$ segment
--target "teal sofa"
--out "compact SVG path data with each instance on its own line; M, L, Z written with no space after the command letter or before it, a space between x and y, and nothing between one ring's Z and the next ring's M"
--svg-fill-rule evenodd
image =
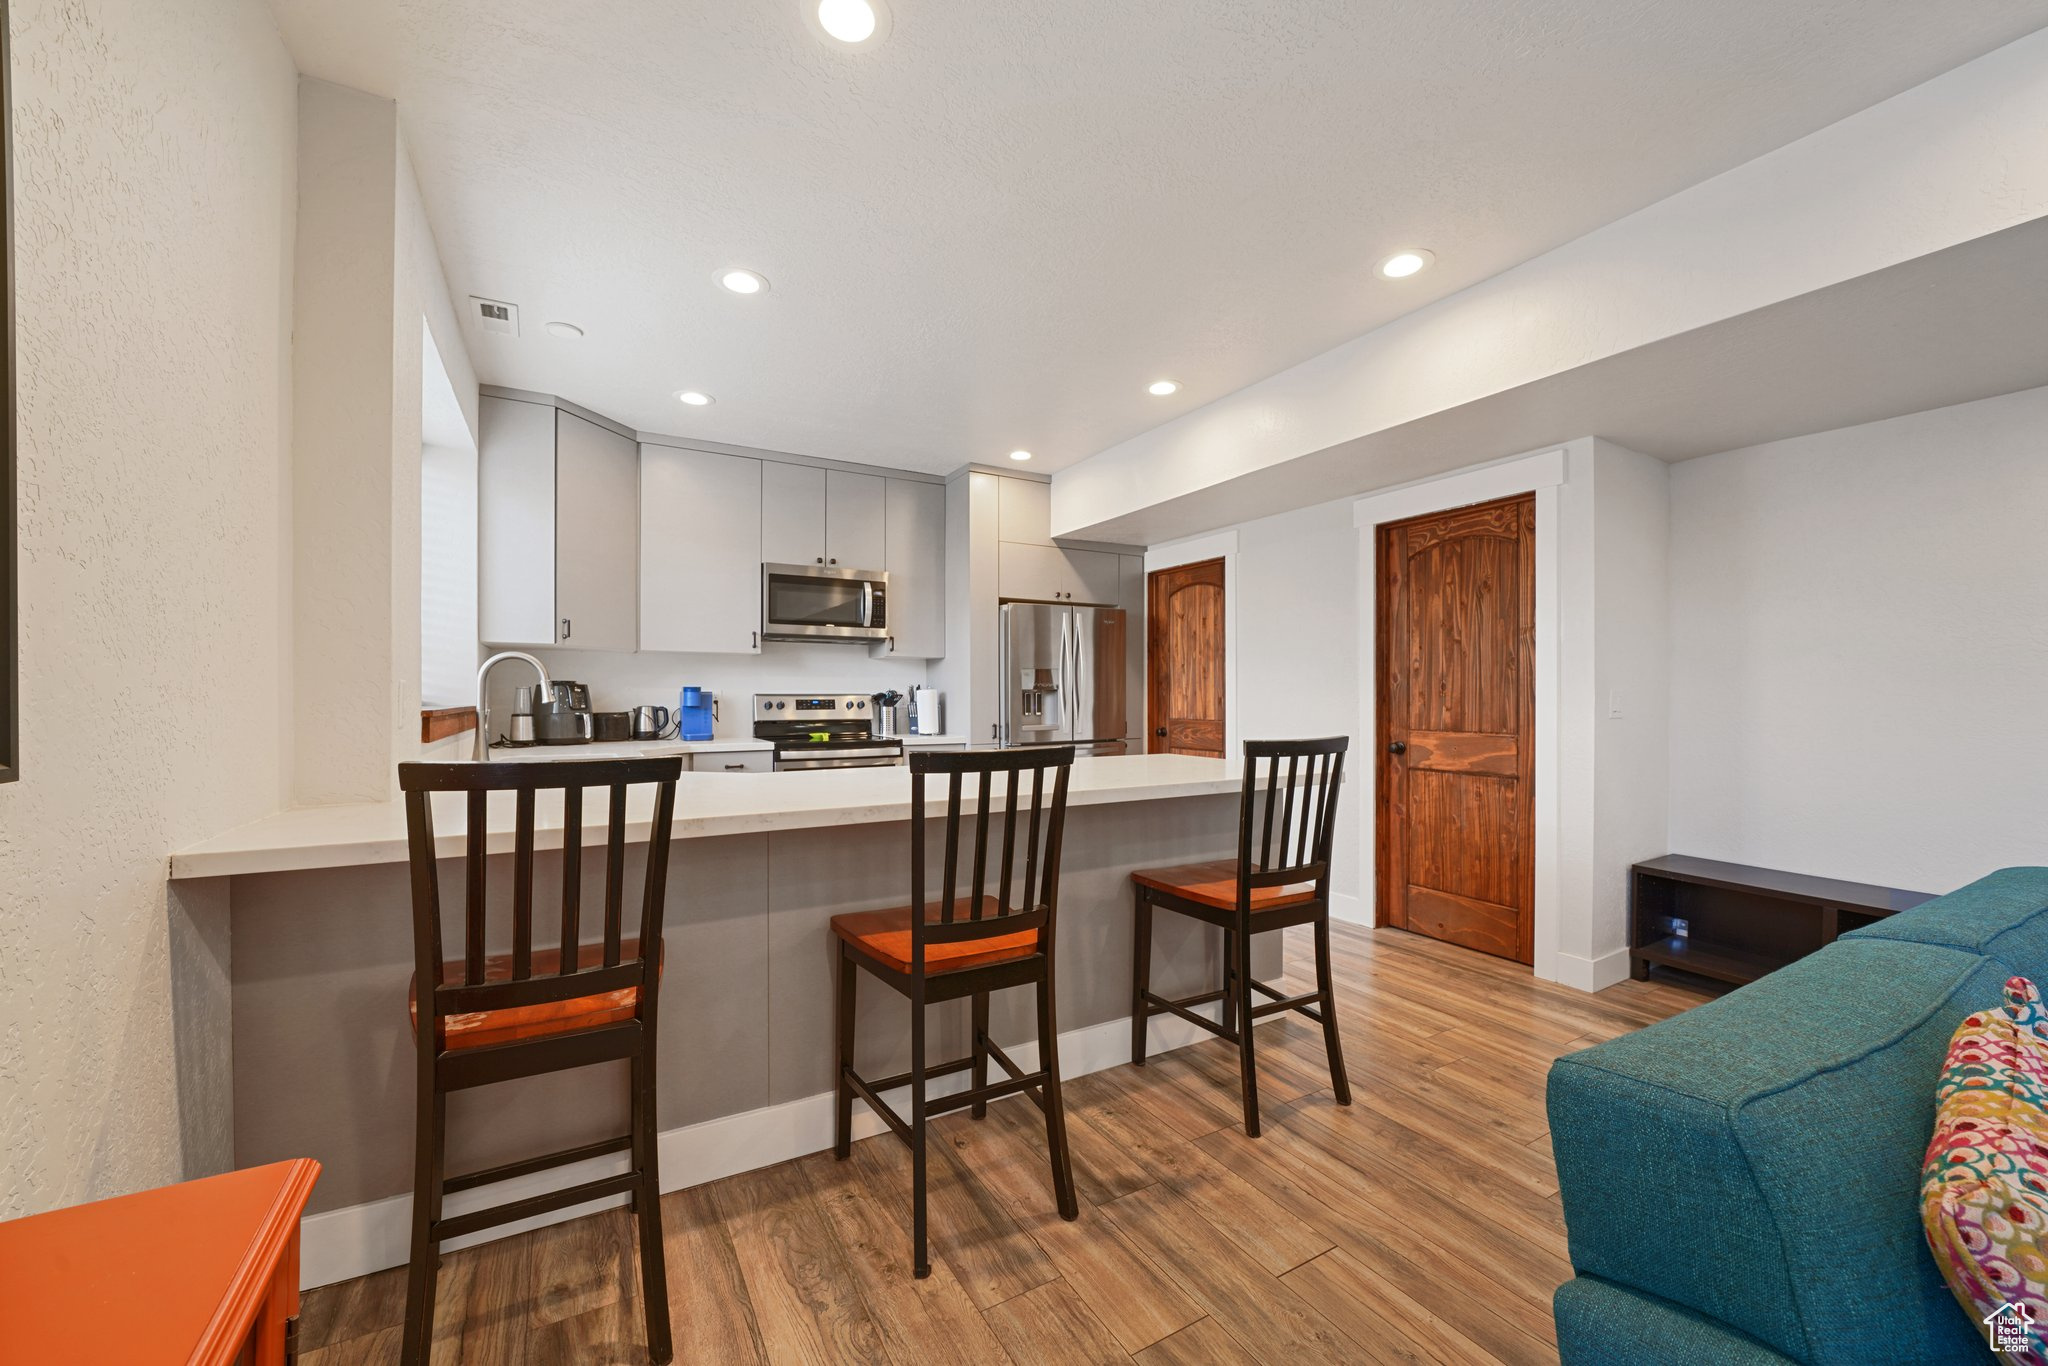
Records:
M1824 1366L1988 1361L1984 1331L1948 1292L1923 1241L1917 1194L1922 1155L1932 1132L1934 1085L1954 1028L1969 1012L2000 1003L2003 980L2017 973L2048 983L2048 868L2010 868L1862 930L1751 985L1658 1024L1558 1060L1549 1072L1547 1102L1574 1277L1555 1293L1555 1321L1563 1366L1794 1362Z

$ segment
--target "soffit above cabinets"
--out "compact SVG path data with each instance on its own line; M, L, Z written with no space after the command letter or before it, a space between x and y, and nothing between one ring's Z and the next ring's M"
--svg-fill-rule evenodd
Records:
M477 370L490 383L569 394L642 430L937 474L1027 448L1043 472L1065 466L1844 117L2047 23L2048 0L1930 6L1921 0L1524 1L1307 0L1258 6L1214 0L1047 0L1027 6L900 4L888 39L868 50L836 51L811 34L795 1L746 5L699 0L418 0L388 7L272 0L301 71L395 95L452 292L516 302L525 321L517 337L466 333ZM1435 266L1405 282L1380 280L1373 265L1393 249L1430 248ZM738 265L769 277L773 290L744 299L717 288L717 271ZM713 406L678 412L682 386L717 395ZM581 340L549 336L548 320L576 323ZM1183 386L1165 399L1145 392L1162 375Z

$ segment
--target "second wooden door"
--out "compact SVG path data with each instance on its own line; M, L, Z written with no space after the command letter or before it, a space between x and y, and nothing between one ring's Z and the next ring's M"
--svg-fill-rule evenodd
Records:
M1533 962L1533 786L1534 498L1528 495L1383 526L1378 533L1379 903L1384 923L1524 963Z
M1147 626L1148 752L1222 757L1225 735L1225 658L1224 563L1221 558L1152 572L1148 579Z

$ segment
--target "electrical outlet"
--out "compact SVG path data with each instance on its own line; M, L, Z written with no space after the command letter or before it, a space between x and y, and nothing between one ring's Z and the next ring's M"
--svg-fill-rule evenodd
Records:
M1689 937L1689 921L1681 918L1674 918L1670 921L1672 929L1672 936L1680 939Z

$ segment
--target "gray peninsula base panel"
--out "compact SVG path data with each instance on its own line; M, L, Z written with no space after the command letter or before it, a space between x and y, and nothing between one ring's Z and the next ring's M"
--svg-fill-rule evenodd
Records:
M324 1164L312 1211L348 1207L410 1192L414 1078L406 992L412 967L408 875L401 863L231 877L235 1165L311 1155ZM908 903L907 821L678 840L673 847L660 1018L659 1126L669 1130L818 1095L832 1088L833 946L828 922L835 913ZM1072 808L1068 817L1057 947L1057 1026L1062 1033L1128 1018L1131 965L1131 869L1234 855L1238 799L1224 794ZM451 1096L449 1170L460 1172L624 1132L624 1070L619 1064L480 1088ZM1154 928L1154 990L1186 995L1222 979L1217 932L1167 915ZM865 976L861 984L858 1069L874 1077L908 1067L908 1007L898 995ZM1028 990L998 994L991 1015L998 1043L1035 1038ZM966 1050L967 1002L932 1009L934 1057L957 1057ZM602 859L587 860L585 940L600 936ZM504 924L510 856L489 863L494 924ZM560 853L536 855L536 887L560 887ZM1261 977L1279 973L1279 937L1266 935L1254 964ZM444 897L452 917L459 902L460 866L443 863ZM628 846L628 888L638 887L644 845ZM542 893L535 923L545 926L553 899Z

